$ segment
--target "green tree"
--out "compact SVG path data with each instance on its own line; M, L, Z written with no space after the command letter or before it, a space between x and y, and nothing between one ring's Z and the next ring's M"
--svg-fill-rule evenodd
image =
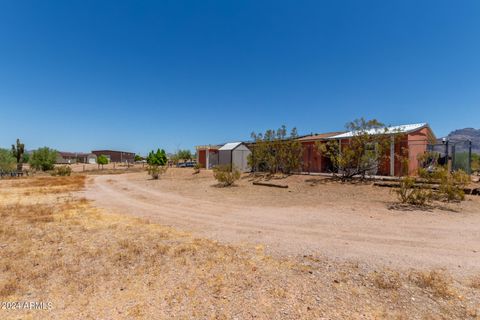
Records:
M19 141L21 140L17 138L16 142L16 146L12 144L12 153L14 158L15 156L17 165L17 170L20 171L23 169L23 157L25 149L25 148L24 144Z
M280 172L287 174L299 170L302 164L302 155L303 149L300 141L298 141L298 136L296 128L292 129L289 136L287 134L287 130L285 126L281 126L278 130L268 130L263 134L252 133L251 136L255 143L253 147L253 151L248 157L249 165L256 171L260 171L272 173L272 174Z
M158 179L160 174L165 173L167 169L167 158L165 150L161 149L157 149L156 153L152 150L147 157L146 160L148 164L147 170L150 175L151 175L153 179Z
M176 158L179 160L187 161L192 159L192 154L190 150L186 149L184 150L178 150L178 152L176 154Z
M332 164L340 176L342 180L348 180L358 175L365 179L365 174L375 174L378 168L379 164L383 163L389 156L389 152L387 152L390 147L391 135L394 134L396 139L400 138L401 134L390 130L382 123L375 119L371 120L367 120L360 118L348 123L345 128L352 133L352 136L344 141L330 141L327 143L317 143L317 147L325 156L329 158Z
M47 171L53 169L57 159L58 153L56 150L46 147L42 147L44 148L40 148L33 152L30 158L30 163L31 167L37 170Z
M144 160L144 158L137 154L136 153L134 160L136 162L138 162Z
M97 163L99 167L101 164L102 170L104 165L108 164L109 161L107 156L105 155L99 155L97 158Z
M14 170L16 166L16 160L11 151L7 149L0 149L0 171L9 172Z

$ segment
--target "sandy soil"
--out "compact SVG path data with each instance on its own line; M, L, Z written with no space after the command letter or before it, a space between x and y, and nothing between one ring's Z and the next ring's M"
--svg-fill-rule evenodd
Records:
M457 274L468 274L480 271L480 197L472 196L461 204L453 204L428 211L388 209L396 199L389 189L375 187L368 184L353 185L330 182L323 178L307 176L291 176L278 182L289 185L289 189L283 189L253 186L251 177L245 175L235 187L219 189L209 170L193 176L191 169L170 169L159 181L151 180L144 172L119 175L108 175L92 177L85 193L86 197L95 201L96 205L114 212L138 216L225 243L264 244L270 254L288 256L301 256L312 255L341 261L350 260L377 267L381 265L399 268L446 268Z

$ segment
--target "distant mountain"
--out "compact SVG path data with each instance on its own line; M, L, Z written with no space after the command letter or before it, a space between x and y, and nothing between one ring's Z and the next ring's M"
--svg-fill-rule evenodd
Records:
M452 143L456 145L456 152L463 151L468 151L468 140L472 141L472 152L480 154L480 129L468 128L458 129L450 132L446 138Z

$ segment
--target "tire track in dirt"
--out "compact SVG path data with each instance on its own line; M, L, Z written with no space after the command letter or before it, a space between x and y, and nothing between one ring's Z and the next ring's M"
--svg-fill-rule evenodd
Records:
M177 194L139 185L129 174L113 176L97 176L87 189L87 197L96 201L98 205L116 212L147 218L160 223L191 232L196 235L230 243L242 243L265 244L275 253L294 255L314 254L343 259L350 258L390 264L401 264L409 268L418 264L431 265L442 265L446 263L456 267L458 264L480 266L479 256L465 255L465 249L460 242L446 244L443 238L449 238L451 231L448 227L424 226L408 223L396 226L383 226L380 222L368 221L362 225L359 218L331 210L321 213L315 210L302 208L282 208L245 206L199 199L191 199ZM470 263L465 262L470 259Z

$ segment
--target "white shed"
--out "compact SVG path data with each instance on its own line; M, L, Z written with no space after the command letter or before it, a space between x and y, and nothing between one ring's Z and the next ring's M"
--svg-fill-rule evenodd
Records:
M228 143L223 146L219 149L219 165L232 165L232 167L235 167L241 171L244 172L250 171L250 168L248 164L248 156L251 152L246 145L241 142L231 142L233 143Z

